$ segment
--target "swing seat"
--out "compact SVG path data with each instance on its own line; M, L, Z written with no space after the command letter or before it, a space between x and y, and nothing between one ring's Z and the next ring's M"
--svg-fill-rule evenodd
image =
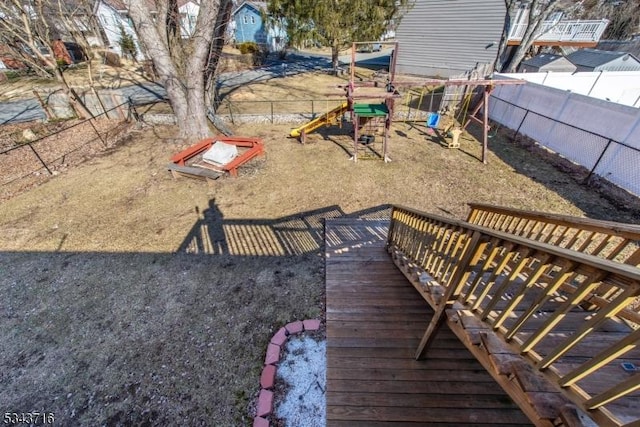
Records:
M429 128L434 128L434 129L438 127L440 120L440 115L437 113L430 112L427 117L426 126Z

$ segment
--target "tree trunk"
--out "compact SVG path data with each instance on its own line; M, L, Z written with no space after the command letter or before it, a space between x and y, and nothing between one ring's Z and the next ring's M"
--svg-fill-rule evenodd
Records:
M540 33L540 29L543 23L555 9L555 0L551 0L543 5L540 4L540 0L533 0L530 5L529 15L526 30L519 45L509 63L504 65L504 67L508 73L515 73L517 68L520 64L531 47L536 37L538 37ZM539 12L535 13L539 6L540 8Z
M334 71L338 71L337 70L339 66L339 47L337 41L333 42L335 43L332 43L331 49L332 56L331 60L332 64L332 67Z
M218 64L221 58L226 36L227 24L231 18L231 14L233 9L233 2L228 2L225 4L221 5L216 21L212 42L210 48L205 76L205 101L207 106L213 106L217 99L217 90L216 81Z
M511 28L511 13L513 12L513 8L516 3L514 0L505 0L505 4L506 10L505 18L503 26L503 30L494 66L494 70L500 72L503 68L506 58L503 58L505 54L508 44L509 35Z
M219 13L225 13L229 6L230 0L207 1L201 2L195 30L181 52L171 52L169 35L163 26L166 21L165 17L157 16L158 27L156 26L146 5L140 0L128 0L129 10L137 31L156 69L160 81L165 88L175 115L179 129L179 137L189 141L195 141L210 135L207 116L207 106L205 102L205 75L208 68L216 66L208 61L217 61L218 57L210 57L213 35L216 30L224 32L226 21L222 23L218 22ZM170 15L172 9L165 2L160 9Z

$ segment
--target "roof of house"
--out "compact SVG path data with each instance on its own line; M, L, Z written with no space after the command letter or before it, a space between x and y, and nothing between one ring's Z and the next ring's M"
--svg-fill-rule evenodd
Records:
M118 11L124 11L129 10L124 0L100 0L104 3L109 6ZM144 0L148 9L152 11L156 10L156 3L152 0ZM179 0L179 5L182 5Z
M560 55L551 54L547 53L543 53L522 62L523 65L526 65L539 68L549 64L555 61L564 57Z
M104 3L109 6L116 10L127 10L127 8L123 0L103 0Z
M266 1L242 1L244 2L240 3L232 13L234 15L245 6L248 6L252 8L258 12L264 10L266 10L267 6L267 5Z
M636 40L621 41L617 40L602 40L598 43L597 48L601 50L610 51L625 52L629 53L633 55L637 58L640 58L640 37Z
M581 49L575 52L574 52L567 56L567 59L576 65L594 68L605 64L627 55L634 57L626 52L608 51L593 49Z

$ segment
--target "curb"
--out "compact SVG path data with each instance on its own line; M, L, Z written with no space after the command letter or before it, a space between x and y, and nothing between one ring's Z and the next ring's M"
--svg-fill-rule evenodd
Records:
M267 347L264 365L260 378L260 390L256 406L256 415L253 423L253 427L269 427L270 424L267 418L273 411L273 391L278 363L280 359L281 350L286 342L289 336L307 331L319 331L321 323L319 319L308 319L303 321L297 321L291 322L278 330L271 339Z

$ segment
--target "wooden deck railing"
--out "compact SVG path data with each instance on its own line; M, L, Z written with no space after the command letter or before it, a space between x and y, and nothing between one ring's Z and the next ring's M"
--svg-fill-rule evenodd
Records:
M553 239L545 242L395 206L392 210L387 247L396 264L434 309L435 314L417 350L416 357L423 356L439 327L446 321L472 352L537 425L550 425L558 420L570 401L601 425L625 425L640 421L640 407L637 393L640 388L640 369L633 371L640 364L638 309L633 302L640 293L640 269L635 267L549 244ZM503 223L514 221L502 218Z
M467 221L471 223L569 249L637 266L640 264L640 225L626 224L555 214L528 211L476 203L469 203L471 210Z

